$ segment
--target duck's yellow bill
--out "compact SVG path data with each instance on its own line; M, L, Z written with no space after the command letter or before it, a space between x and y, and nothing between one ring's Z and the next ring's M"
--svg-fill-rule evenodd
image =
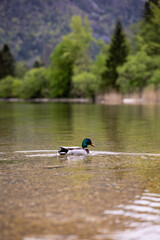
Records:
M92 142L91 145L92 147L96 147L95 146Z

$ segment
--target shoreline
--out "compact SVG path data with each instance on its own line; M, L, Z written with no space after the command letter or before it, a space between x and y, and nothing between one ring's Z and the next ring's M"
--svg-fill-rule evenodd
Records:
M31 99L15 98L0 98L0 102L12 102L10 103L17 102L25 102L42 103L57 102L62 103L60 102L65 103L91 103L92 101L91 99L79 98L35 98Z
M101 98L93 102L92 99L86 99L68 98L62 98L58 99L48 98L38 98L32 99L14 98L0 98L0 104L1 102L14 103L91 103L107 105L119 105L123 104L128 105L136 105L155 104L160 104L160 102L146 101L144 99L140 98L123 98L120 100L116 100L111 98L106 100Z
M145 89L141 94L137 93L127 94L124 95L121 93L114 91L105 92L104 94L100 94L95 97L94 102L93 99L85 98L35 98L31 99L17 98L0 98L0 102L10 102L12 103L17 102L21 102L40 103L48 103L52 102L59 103L89 103L106 104L111 105L130 104L134 105L135 104L143 105L148 104L160 104L160 89L156 90L152 88L148 89Z

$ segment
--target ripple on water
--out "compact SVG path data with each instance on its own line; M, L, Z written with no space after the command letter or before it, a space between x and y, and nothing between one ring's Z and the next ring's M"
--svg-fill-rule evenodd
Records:
M54 157L58 155L58 150L23 150L19 151L15 151L16 154L25 154L26 157Z
M160 154L152 153L138 153L122 152L117 152L101 151L90 151L89 156L99 156L108 155L112 155L119 156L117 155L132 156L149 157L160 157ZM15 153L24 154L26 154L26 157L50 157L61 156L58 154L58 150L24 150L20 151L15 151Z
M117 206L118 207L114 210L105 210L103 214L107 214L121 216L127 217L126 222L125 220L125 225L128 226L128 229L122 232L119 232L114 235L114 239L133 240L146 240L150 239L155 240L159 240L160 238L160 225L159 227L160 219L160 194L145 192L141 196L137 196L135 200L131 204L125 205L122 204ZM128 218L133 220L132 221L128 220Z
M57 235L49 235L41 237L26 237L22 240L78 240L78 236L76 235L61 235L55 234Z
M33 153L36 152L34 153L45 152L56 152L59 150L23 150L21 151L15 151L15 153Z

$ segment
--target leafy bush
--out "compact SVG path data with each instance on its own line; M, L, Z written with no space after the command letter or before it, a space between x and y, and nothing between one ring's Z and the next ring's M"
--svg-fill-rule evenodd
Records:
M16 63L15 72L15 76L21 79L23 79L24 76L27 71L27 68L24 62L20 61Z
M46 69L42 67L43 68L33 69L31 70L25 74L24 80L22 86L21 93L21 97L26 98L32 98L43 97L47 97L48 95L48 83L46 79Z
M154 84L155 88L156 89L160 87L160 69L158 69L154 71L152 76L149 82L152 84Z
M98 86L95 75L89 72L83 72L73 77L73 95L79 97L92 97L94 100L95 96L97 87Z
M140 94L142 90L149 82L149 78L151 77L151 66L152 60L145 52L141 51L142 52L138 52L135 56L129 56L127 61L123 66L119 67L118 66L118 71L119 77L117 80L117 84L121 85L120 86L120 90L124 93L138 91Z
M17 78L15 78L11 76L7 76L7 77L1 80L0 83L0 97L5 98L15 97L19 97L22 83L22 81Z

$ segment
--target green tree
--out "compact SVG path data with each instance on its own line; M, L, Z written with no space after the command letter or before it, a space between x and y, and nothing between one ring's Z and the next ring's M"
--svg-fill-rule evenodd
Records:
M160 53L160 6L160 1L153 1L153 0L147 2L149 6L148 8L150 13L146 14L146 15L141 23L140 34L138 37L138 46L140 50L144 50L150 55L159 55Z
M51 64L48 71L48 78L50 81L50 89L51 87L50 96L53 97L67 97L71 96L71 92L73 87L73 83L72 80L73 76L77 75L83 72L87 72L91 71L92 62L89 56L89 47L92 40L92 33L89 24L88 19L84 17L84 23L80 16L73 16L71 22L71 33L63 37L62 41L56 48L53 53L51 57Z
M149 81L150 84L153 84L156 90L160 87L160 69L156 69L153 73L153 74Z
M14 75L15 65L15 61L8 45L6 44L5 43L3 47L0 51L0 79L1 79L7 76L8 75L12 75L12 76Z
M26 64L24 62L20 61L16 63L15 70L15 76L21 79L23 79L25 74L26 74L27 70L28 70Z
M68 37L73 41L75 42L78 49L76 56L76 58L74 64L74 75L78 74L84 71L89 71L91 70L92 62L90 55L90 50L89 48L91 44L91 41L94 41L94 39L92 35L92 31L87 17L84 17L84 21L82 23L82 20L80 16L73 16L72 19L71 24L71 28L72 32L70 33Z
M18 97L18 99L21 95L21 90L23 81L21 79L15 78L14 79L12 85L12 96L14 97Z
M91 97L94 102L95 99L96 91L98 86L97 85L97 81L96 77L93 73L89 72L83 72L79 74L78 74L73 77L73 95L77 97Z
M150 23L152 22L152 18L154 14L153 13L153 4L158 6L158 1L160 0L149 0L144 3L144 7L142 12L142 16L144 20L145 23Z
M97 56L92 69L93 74L96 76L98 86L98 90L102 91L105 90L106 84L107 83L103 81L104 79L102 78L102 74L107 70L106 65L106 56L108 56L109 45L104 44L102 47L100 54Z
M46 77L46 69L42 67L43 68L33 69L32 69L25 74L24 79L22 82L21 93L21 97L26 98L36 98L47 97L48 95L48 87L49 89L48 83Z
M118 20L116 24L115 28L110 45L108 55L106 61L106 71L103 72L102 76L105 87L112 87L116 89L118 89L118 86L116 81L118 77L117 67L123 65L123 64L126 60L127 56L129 52L129 47L127 42L126 37L123 31L122 25L120 20Z
M15 78L11 76L8 76L6 77L0 81L0 97L4 98L19 97L22 81L17 78Z
M72 88L72 84L73 68L74 58L70 52L68 48L68 47L71 48L72 42L67 40L68 41L65 40L58 45L54 51L53 55L51 57L51 64L48 73L48 78L50 82L50 96L53 97L69 97Z
M134 56L129 56L126 62L123 66L118 67L118 74L119 76L117 80L117 84L119 84L120 88L120 90L124 93L139 92L140 95L143 89L143 88L147 86L149 82L150 76L151 78L153 68L152 63L152 59L145 53L147 52L139 52Z

